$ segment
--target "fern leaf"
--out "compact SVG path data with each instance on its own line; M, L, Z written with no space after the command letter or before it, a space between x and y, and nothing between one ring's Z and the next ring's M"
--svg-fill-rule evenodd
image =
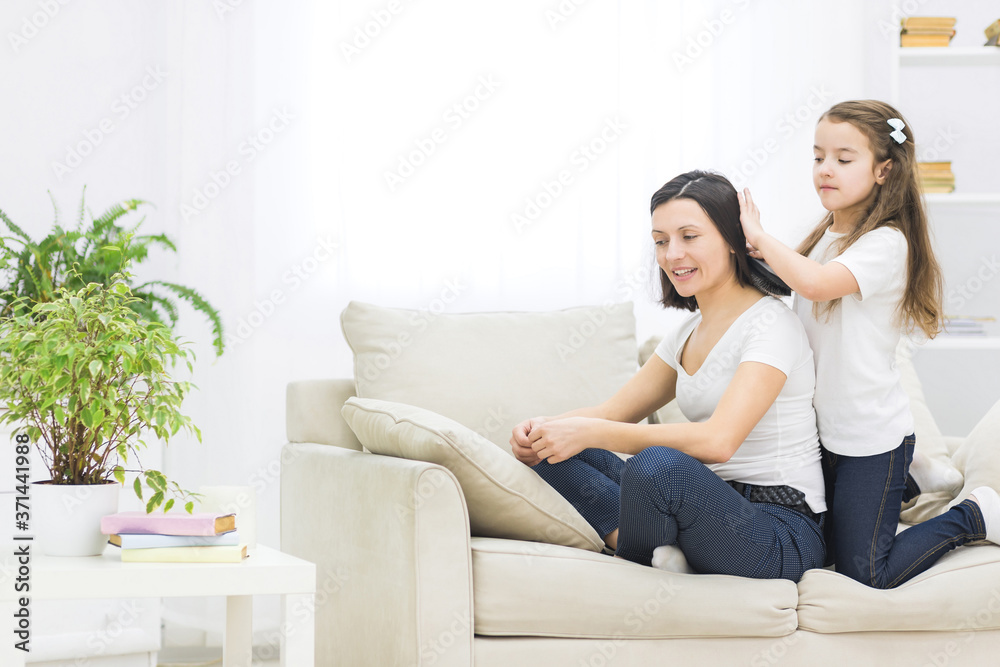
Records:
M94 219L94 229L103 229L114 224L114 222L129 212L137 209L139 205L148 204L152 206L151 203L143 200L135 199L129 199L111 206L98 218Z
M57 228L59 225L59 209L53 194L52 194L51 190L47 190L54 209L54 224Z
M81 196L81 200L78 213L77 229L79 230L82 226L84 220L85 208L85 203L86 185L84 185Z
M144 246L154 242L155 242L168 249L177 252L177 248L173 242L164 234L156 234L154 235L142 235L136 237L136 241L145 240Z
M217 356L221 356L224 350L223 335L224 337L223 327L220 315L198 292L191 288L166 281L154 280L140 285L135 289L140 289L150 285L159 285L172 291L176 296L189 302L197 310L203 313L211 323L214 336L213 342Z
M28 235L24 231L11 221L7 215L0 209L0 218L10 230L12 232L20 237L26 245L34 245L34 243Z
M178 321L179 315L178 311L174 303L168 299L152 292L133 290L133 295L143 300L148 305L148 310L144 309L143 315L154 321L164 324L162 319L155 310L154 305L163 309L169 318L171 327Z

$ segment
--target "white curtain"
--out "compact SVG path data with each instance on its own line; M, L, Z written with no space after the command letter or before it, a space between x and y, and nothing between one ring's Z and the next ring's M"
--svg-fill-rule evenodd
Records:
M278 455L284 438L284 390L291 379L351 376L353 362L339 329L339 313L351 299L398 307L427 308L439 300L449 311L536 310L634 300L640 339L666 331L677 316L656 307L648 229L650 194L681 171L710 167L753 189L769 229L794 243L821 213L810 180L812 127L819 113L840 99L889 95L885 69L890 41L877 26L893 16L890 2L613 1L397 2L212 0L167 3L115 1L63 4L27 37L0 54L8 131L0 133L0 207L30 232L41 237L51 224L49 188L67 213L74 210L83 184L95 213L119 199L138 197L155 202L142 231L166 233L177 242L179 254L156 253L136 273L193 286L221 310L229 337L225 356L214 358L207 323L185 306L179 332L192 341L199 358L191 379L200 389L183 406L204 434L204 443L178 436L162 456L167 473L189 489L205 484L251 485L257 492L259 542L278 547ZM35 0L4 3L5 26L19 36L40 10ZM70 172L56 168L106 120L113 125ZM156 451L144 463L161 463Z

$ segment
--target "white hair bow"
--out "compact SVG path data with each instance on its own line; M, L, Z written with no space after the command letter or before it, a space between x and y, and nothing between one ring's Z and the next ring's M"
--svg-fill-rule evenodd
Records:
M902 120L898 118L892 118L885 121L895 130L890 133L890 135L898 144L902 144L906 141L906 136L902 131L905 126Z

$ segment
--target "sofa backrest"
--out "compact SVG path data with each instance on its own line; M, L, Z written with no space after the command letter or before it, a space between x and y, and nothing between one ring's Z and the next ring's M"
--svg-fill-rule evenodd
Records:
M341 316L343 333L354 354L356 395L409 404L428 409L457 421L508 451L511 431L521 420L540 415L552 415L602 402L614 394L636 371L638 354L632 303L618 303L546 312L500 312L453 314L389 308L351 301Z

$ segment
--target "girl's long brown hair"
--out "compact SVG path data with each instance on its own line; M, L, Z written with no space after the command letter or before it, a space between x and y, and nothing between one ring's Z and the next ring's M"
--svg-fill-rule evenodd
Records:
M913 132L909 124L895 108L883 102L874 100L858 100L837 103L818 119L850 123L866 136L874 156L875 165L891 158L891 167L883 184L875 186L876 195L868 211L856 227L835 243L834 247L838 254L843 252L868 232L886 226L898 229L906 238L908 249L906 286L897 314L900 325L909 333L919 328L931 339L941 330L943 289L942 272L933 252L928 223L920 190ZM833 213L829 212L796 250L807 257L833 222ZM890 137L891 128L886 121L892 117L904 120L906 140L901 145ZM840 298L813 305L814 317L827 316L840 304Z

